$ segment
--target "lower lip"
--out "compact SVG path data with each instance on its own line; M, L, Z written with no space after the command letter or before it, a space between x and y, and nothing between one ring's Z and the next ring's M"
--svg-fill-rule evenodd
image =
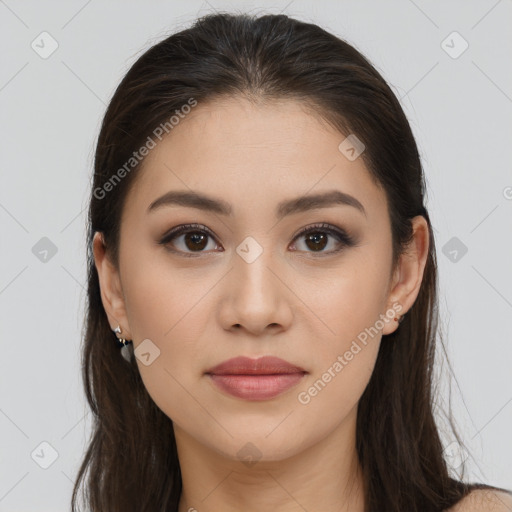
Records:
M209 374L212 381L219 389L233 396L247 400L267 400L275 397L286 391L297 384L303 377L305 373L261 375L223 375Z

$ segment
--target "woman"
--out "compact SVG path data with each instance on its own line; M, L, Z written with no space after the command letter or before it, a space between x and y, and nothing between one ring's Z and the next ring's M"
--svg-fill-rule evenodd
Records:
M83 356L86 394L94 415L94 431L73 492L74 511L81 482L86 483L86 504L93 511L351 511L432 511L511 510L509 491L480 484L466 484L451 476L461 462L446 456L433 415L432 369L437 333L437 281L434 236L424 201L424 178L415 140L401 106L382 77L356 49L317 26L279 15L261 16L217 14L201 18L190 28L169 37L142 54L121 82L107 110L98 140L89 216L88 312Z

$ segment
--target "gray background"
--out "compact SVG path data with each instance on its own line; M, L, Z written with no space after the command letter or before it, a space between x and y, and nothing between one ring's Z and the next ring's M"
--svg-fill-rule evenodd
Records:
M85 299L85 220L94 145L106 104L123 75L141 52L170 33L188 26L196 16L215 10L285 13L320 25L348 41L365 54L388 81L402 103L419 144L428 183L428 205L434 225L439 258L442 330L456 379L442 378L438 393L440 404L448 404L448 386L451 381L453 410L470 452L468 478L512 488L512 349L511 336L512 302L512 176L510 160L512 133L511 0L431 2L406 0L386 1L246 2L154 1L150 3L118 1L19 2L0 0L0 37L3 49L0 73L0 100L2 133L0 205L2 256L0 284L1 338L0 379L0 511L68 510L73 481L91 427L84 399L79 364L80 337ZM51 50L52 40L41 32L46 31L59 44L55 52L43 59L40 52ZM454 469L467 456L447 451Z

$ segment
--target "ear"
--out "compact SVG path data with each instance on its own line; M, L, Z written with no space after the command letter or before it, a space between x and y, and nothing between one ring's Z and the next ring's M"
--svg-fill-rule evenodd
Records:
M118 270L109 259L104 242L103 233L99 232L95 232L93 239L93 251L95 263L99 278L102 302L112 330L114 330L118 324L121 328L121 337L130 340L132 339L127 318L124 297L122 289Z
M413 229L413 238L401 256L398 264L393 276L388 297L387 309L396 310L398 317L404 315L413 305L418 295L420 290L428 254L429 244L430 242L428 224L426 220L423 216L416 216L411 220ZM391 320L385 324L382 333L384 335L392 333L397 329L398 325L396 321ZM402 307L398 311L398 305Z

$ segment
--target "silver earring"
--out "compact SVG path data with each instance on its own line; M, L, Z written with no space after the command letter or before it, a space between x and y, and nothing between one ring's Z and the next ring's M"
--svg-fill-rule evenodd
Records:
M117 337L118 345L121 349L121 354L124 359L129 362L131 361L133 353L133 345L131 340L127 340L118 335L120 335L122 331L119 325L113 330Z

